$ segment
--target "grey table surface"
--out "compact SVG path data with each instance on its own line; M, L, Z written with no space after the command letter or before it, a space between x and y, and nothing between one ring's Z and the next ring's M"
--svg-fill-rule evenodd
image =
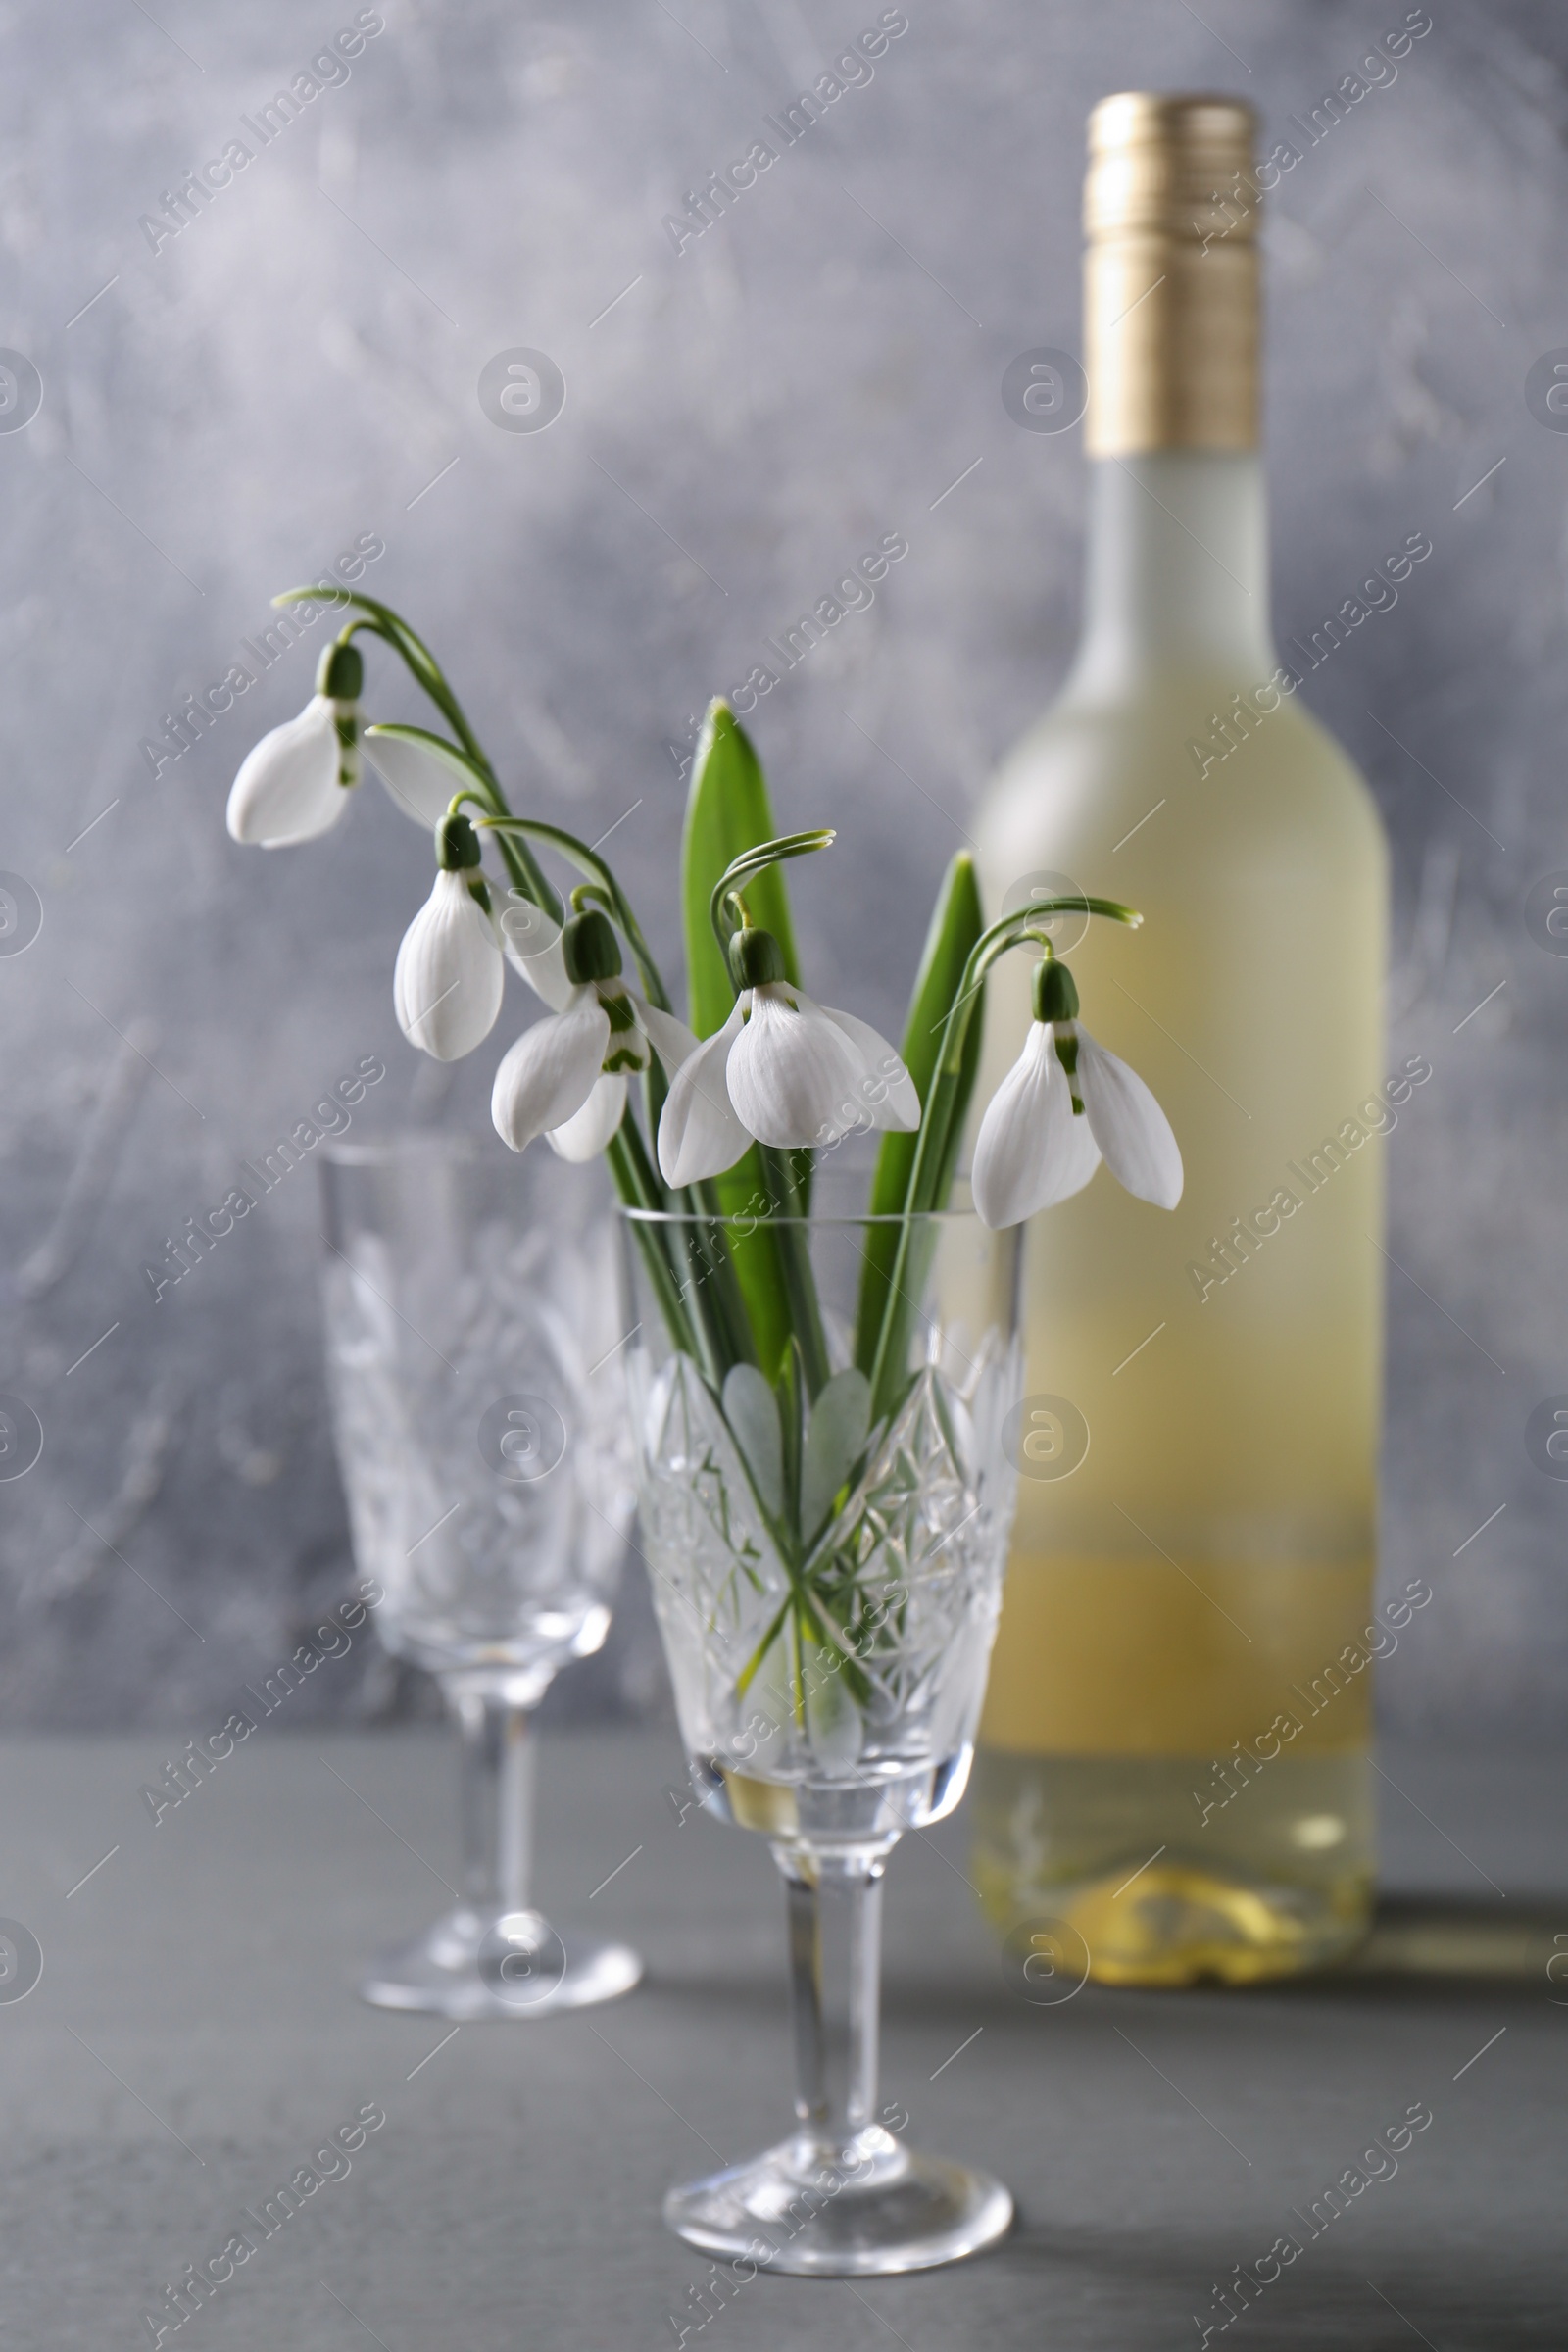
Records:
M462 2027L369 2011L352 1992L359 1960L441 1908L455 1871L454 1756L444 1735L258 1735L155 1828L139 1791L168 1754L152 1739L0 1742L0 1913L31 1930L45 1957L36 1989L0 2007L0 2154L5 2189L0 2345L13 2352L150 2343L144 2313L368 2102L386 2123L169 2343L329 2351L647 2346L814 2347L1167 2347L1201 2342L1217 2284L1290 2231L1303 2250L1222 2338L1256 2345L1477 2348L1568 2341L1562 2267L1568 1991L1534 1963L1514 1977L1356 1975L1238 1994L1084 1991L1051 2008L1015 1996L966 1886L963 1814L894 1856L888 1900L883 2080L924 2145L989 2165L1014 2188L1020 2221L999 2251L954 2270L859 2285L757 2277L701 2327L710 2266L661 2228L664 2185L776 2137L789 2116L781 1906L763 1843L668 1801L684 1773L670 1734L562 1730L542 1742L539 1895L564 1923L583 1917L637 1940L649 1973L631 1997L576 2018ZM1533 1917L1538 1944L1568 1919L1568 1758L1402 1749L1384 1755L1388 1885L1486 1904L1495 1922ZM1434 2119L1383 2179L1313 2238L1294 2217L1413 2104Z

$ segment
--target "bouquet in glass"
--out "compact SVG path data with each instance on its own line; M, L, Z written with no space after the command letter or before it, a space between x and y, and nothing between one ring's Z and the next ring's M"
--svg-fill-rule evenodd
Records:
M802 986L783 869L831 846L830 828L777 834L755 749L722 701L710 707L694 760L679 863L689 1017L682 1021L612 863L558 825L515 813L434 657L397 612L343 590L301 589L288 596L353 607L305 712L255 747L235 779L227 820L235 839L283 847L336 823L361 773L362 633L396 652L436 709L443 730L385 724L363 729L364 749L400 806L433 831L437 874L401 946L393 981L397 1017L410 1042L442 1060L470 1053L498 1021L509 961L546 1008L501 1057L491 1103L499 1135L518 1152L540 1137L565 1161L605 1158L621 1204L628 1308L625 1347L645 1553L695 1785L709 1808L768 1838L787 1888L798 2074L795 2132L759 2158L669 2192L665 2219L693 2244L781 2270L858 2276L922 2267L978 2250L1009 2226L1011 2199L995 2180L906 2145L903 2110L879 2107L876 2073L879 1905L884 1863L902 1832L940 1820L963 1794L995 1631L1015 1488L1021 1364L1016 1326L1017 1225L1088 1184L1102 1157L1130 1192L1168 1208L1180 1198L1181 1155L1143 1081L1090 1036L1047 925L1065 909L1136 925L1133 910L1098 897L1042 898L987 925L969 858L956 856L939 890L900 1051L855 1014L820 1004ZM1033 1016L1020 1054L980 1117L968 1180L956 1174L975 1089L987 971L1014 949L1033 957ZM863 1132L880 1135L866 1197L854 1202L833 1154ZM568 869L564 895L541 860Z

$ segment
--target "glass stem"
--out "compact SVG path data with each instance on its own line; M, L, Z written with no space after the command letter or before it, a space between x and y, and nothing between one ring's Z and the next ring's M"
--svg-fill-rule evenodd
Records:
M465 1898L474 1909L516 1912L527 1906L532 1858L534 1750L529 1710L453 1678L446 1686L446 1696L461 1728L463 1755L462 1792Z
M881 1904L885 1856L877 1853L827 1855L775 1845L774 1854L786 1886L797 2083L795 2108L802 2130L826 2150L842 2150L875 2120L877 2103Z

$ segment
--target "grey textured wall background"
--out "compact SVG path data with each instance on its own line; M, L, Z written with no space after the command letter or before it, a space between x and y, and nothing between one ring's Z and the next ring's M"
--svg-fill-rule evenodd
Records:
M1087 108L1122 85L1241 89L1280 137L1405 11L1338 5L908 1L908 31L715 226L676 255L661 220L881 11L869 0L623 0L549 11L483 0L385 0L383 31L187 226L153 250L139 221L355 18L348 0L67 5L4 11L0 339L40 371L38 414L0 436L3 864L38 892L42 932L0 963L3 1387L40 1416L43 1458L0 1493L0 1719L9 1724L193 1723L272 1663L352 1576L319 1378L315 1177L302 1169L157 1306L138 1268L362 1054L389 1065L360 1123L485 1123L489 1075L514 1023L455 1072L419 1063L390 1012L395 943L428 886L428 848L372 786L325 844L263 858L225 840L222 797L248 743L306 700L315 651L296 646L192 749L155 774L141 746L269 620L268 598L368 533L385 542L365 580L433 637L503 770L541 812L616 842L667 952L680 742L708 694L739 684L770 635L886 531L907 535L908 558L762 705L755 726L786 819L837 818L846 840L797 899L812 984L894 1029L930 889L993 762L1056 686L1074 634L1085 481L1079 435L1018 431L999 398L1004 364L1029 345L1079 347L1077 209ZM1527 411L1526 371L1567 339L1568 22L1549 5L1433 3L1434 29L1290 172L1269 210L1269 441L1280 632L1316 624L1406 532L1428 530L1435 555L1305 689L1371 776L1396 845L1395 1037L1437 1072L1393 1143L1387 1571L1431 1576L1441 1604L1384 1676L1382 1704L1406 1726L1555 1730L1568 1667L1561 1539L1568 1496L1525 1452L1531 1409L1568 1386L1568 1233L1561 1212L1568 968L1526 929L1530 885L1568 859L1563 781L1567 442ZM566 408L547 433L498 431L475 397L484 363L513 346L544 349L565 374ZM308 1699L339 1710L408 1703L359 1647ZM652 1694L645 1636L632 1620L584 1698ZM368 697L381 716L416 713L383 662Z

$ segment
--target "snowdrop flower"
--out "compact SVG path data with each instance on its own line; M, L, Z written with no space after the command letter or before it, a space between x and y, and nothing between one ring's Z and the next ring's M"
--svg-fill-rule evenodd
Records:
M364 752L393 801L411 819L428 830L438 824L464 778L435 754L419 743L373 728L366 730Z
M563 1159L584 1162L601 1152L618 1130L626 1104L628 1074L648 1068L651 1047L670 1072L697 1051L697 1040L681 1022L633 994L622 981L619 946L610 920L596 908L569 918L560 937L562 969L569 991L563 1005L532 1025L509 1051L497 1070L492 1099L492 1120L505 1143L519 1152L540 1133Z
M270 731L249 753L238 771L227 804L227 830L237 842L275 848L314 839L336 823L346 806L346 789L360 781L358 699L363 685L363 658L353 644L335 643L323 649L314 698L295 718Z
M409 1041L440 1061L457 1059L473 1051L493 1027L503 1001L505 966L486 886L479 873L480 844L469 818L460 812L444 816L436 832L438 870L429 899L410 926L400 946L394 975L394 1002L399 1024Z
M508 893L509 904L499 919L505 957L554 1012L564 1011L574 987L566 972L563 928L540 906L514 886Z
M782 954L771 933L746 928L731 943L729 960L741 993L727 1023L683 1061L672 1082L658 1136L659 1164L666 1182L679 1188L728 1169L755 1141L780 1148L832 1145L859 1125L915 1130L921 1104L913 1082L896 1051L872 1027L847 1013L819 1005L785 980Z
M1102 1157L1123 1186L1135 1196L1166 1209L1175 1208L1184 1187L1181 1154L1165 1115L1145 1083L1119 1058L1103 1050L1077 1021L1078 992L1066 967L1053 958L1036 966L1033 994L1035 1015L1022 1053L986 1108L976 1143L971 1179L974 1204L982 1220L992 1228L1009 1227L1074 1195L1087 1185Z

